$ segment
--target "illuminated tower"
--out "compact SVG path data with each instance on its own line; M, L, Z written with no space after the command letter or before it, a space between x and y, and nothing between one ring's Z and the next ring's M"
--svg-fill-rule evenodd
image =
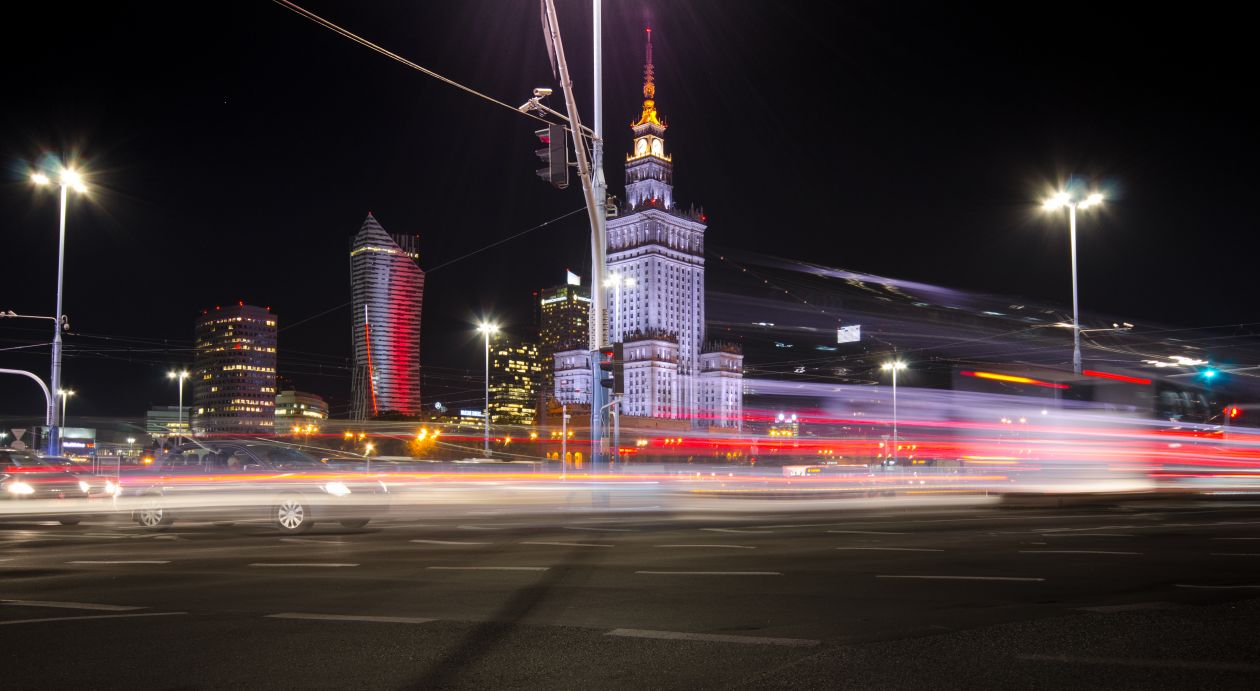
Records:
M421 413L420 384L420 339L423 292L425 276L418 263L418 235L389 235L370 212L353 240L350 254L353 322L352 333L355 362L352 386L352 418L367 419L388 411L413 416Z
M626 394L621 406L622 414L694 420L697 425L737 426L740 411L729 406L731 387L742 384L742 355L729 351L721 358L702 359L705 328L704 241L706 217L699 210L679 210L673 196L673 159L666 153L664 136L667 126L656 110L651 30L647 28L642 111L638 120L630 125L634 135L631 153L626 158L625 206L621 215L608 220L607 275L615 286L604 291L609 328L609 342L624 341ZM719 378L710 373L721 368L722 394L708 391Z
M194 366L192 376L193 391L192 426L194 434L271 434L275 428L277 317L268 309L239 303L206 311L196 321Z
M580 279L570 272L566 284L543 290L539 299L539 356L544 375L542 390L550 397L554 396L554 373L555 353L569 349L585 349L589 341L588 323L590 307L590 293L588 289L580 285Z

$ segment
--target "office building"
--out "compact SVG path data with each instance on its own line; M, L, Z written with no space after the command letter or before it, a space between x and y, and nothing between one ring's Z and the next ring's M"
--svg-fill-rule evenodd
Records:
M579 276L569 273L565 284L541 291L539 299L539 357L543 373L542 390L554 396L555 384L555 353L567 350L588 348L590 339L589 332L590 294L589 288L581 286Z
M266 307L239 304L206 310L196 323L195 357L192 375L193 401L192 427L194 435L235 434L271 434L275 427L277 317Z
M532 342L520 341L503 336L491 342L489 384L491 425L532 425L536 419L539 387L543 378L538 346Z
M395 235L387 233L370 212L353 240L350 255L354 366L352 385L352 418L369 419L388 412L417 417L421 413L420 356L421 316L425 275L419 264L418 235Z
M287 432L307 434L320 432L323 422L329 417L329 407L322 397L312 393L293 390L282 390L275 397L275 430L282 434Z

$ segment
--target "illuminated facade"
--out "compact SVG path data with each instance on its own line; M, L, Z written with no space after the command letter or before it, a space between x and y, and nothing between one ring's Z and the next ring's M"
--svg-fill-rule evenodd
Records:
M538 346L534 343L514 341L503 336L490 344L489 402L492 425L533 425L537 414L538 392L542 377Z
M319 432L322 425L329 415L329 408L324 399L316 394L293 390L284 390L277 394L275 400L275 430L282 434L286 432L307 434Z
M352 333L355 361L352 385L352 418L367 419L388 411L417 416L421 413L420 370L421 316L425 275L418 262L418 235L390 235L369 213L353 241L350 254L353 322Z
M554 355L555 399L564 404L591 404L592 369L590 351L584 346L578 349L558 351Z
M710 425L737 427L742 413L742 355L731 348L712 354L704 347L705 327L704 241L707 219L701 210L679 210L673 196L673 160L664 147L667 125L656 110L651 34L648 28L642 114L632 125L633 149L626 157L625 207L620 215L607 221L607 275L621 287L605 290L609 342L624 341L626 356L626 393L621 405L623 414L694 421L697 426Z
M590 291L572 279L570 283L541 291L539 317L539 356L543 374L542 391L554 392L555 380L555 353L570 349L585 349L589 341L589 331Z
M277 318L268 308L241 304L207 310L196 322L193 382L192 430L195 435L220 434L269 434L273 432L275 419Z

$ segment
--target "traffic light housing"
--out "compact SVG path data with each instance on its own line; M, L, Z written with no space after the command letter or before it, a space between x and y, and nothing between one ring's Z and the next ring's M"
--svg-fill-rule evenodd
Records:
M1233 405L1225 407L1224 411L1229 419L1236 419L1241 416L1242 412L1238 406Z
M537 170L537 175L558 189L565 189L568 185L568 166L566 146L567 140L567 133L563 125L555 124L548 124L548 126L534 132L544 146L536 150L536 154L543 163L543 167Z
M601 374L600 385L612 389L613 395L621 395L625 393L624 380L624 352L622 343L618 342L599 350L599 361L601 373L610 373L611 377Z

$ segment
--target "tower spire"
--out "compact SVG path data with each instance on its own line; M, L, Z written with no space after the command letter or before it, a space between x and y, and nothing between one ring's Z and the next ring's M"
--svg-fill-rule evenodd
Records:
M654 79L654 67L652 55L651 27L645 27L646 41L646 59L644 67L644 80L643 95L645 99L654 99L655 90Z

